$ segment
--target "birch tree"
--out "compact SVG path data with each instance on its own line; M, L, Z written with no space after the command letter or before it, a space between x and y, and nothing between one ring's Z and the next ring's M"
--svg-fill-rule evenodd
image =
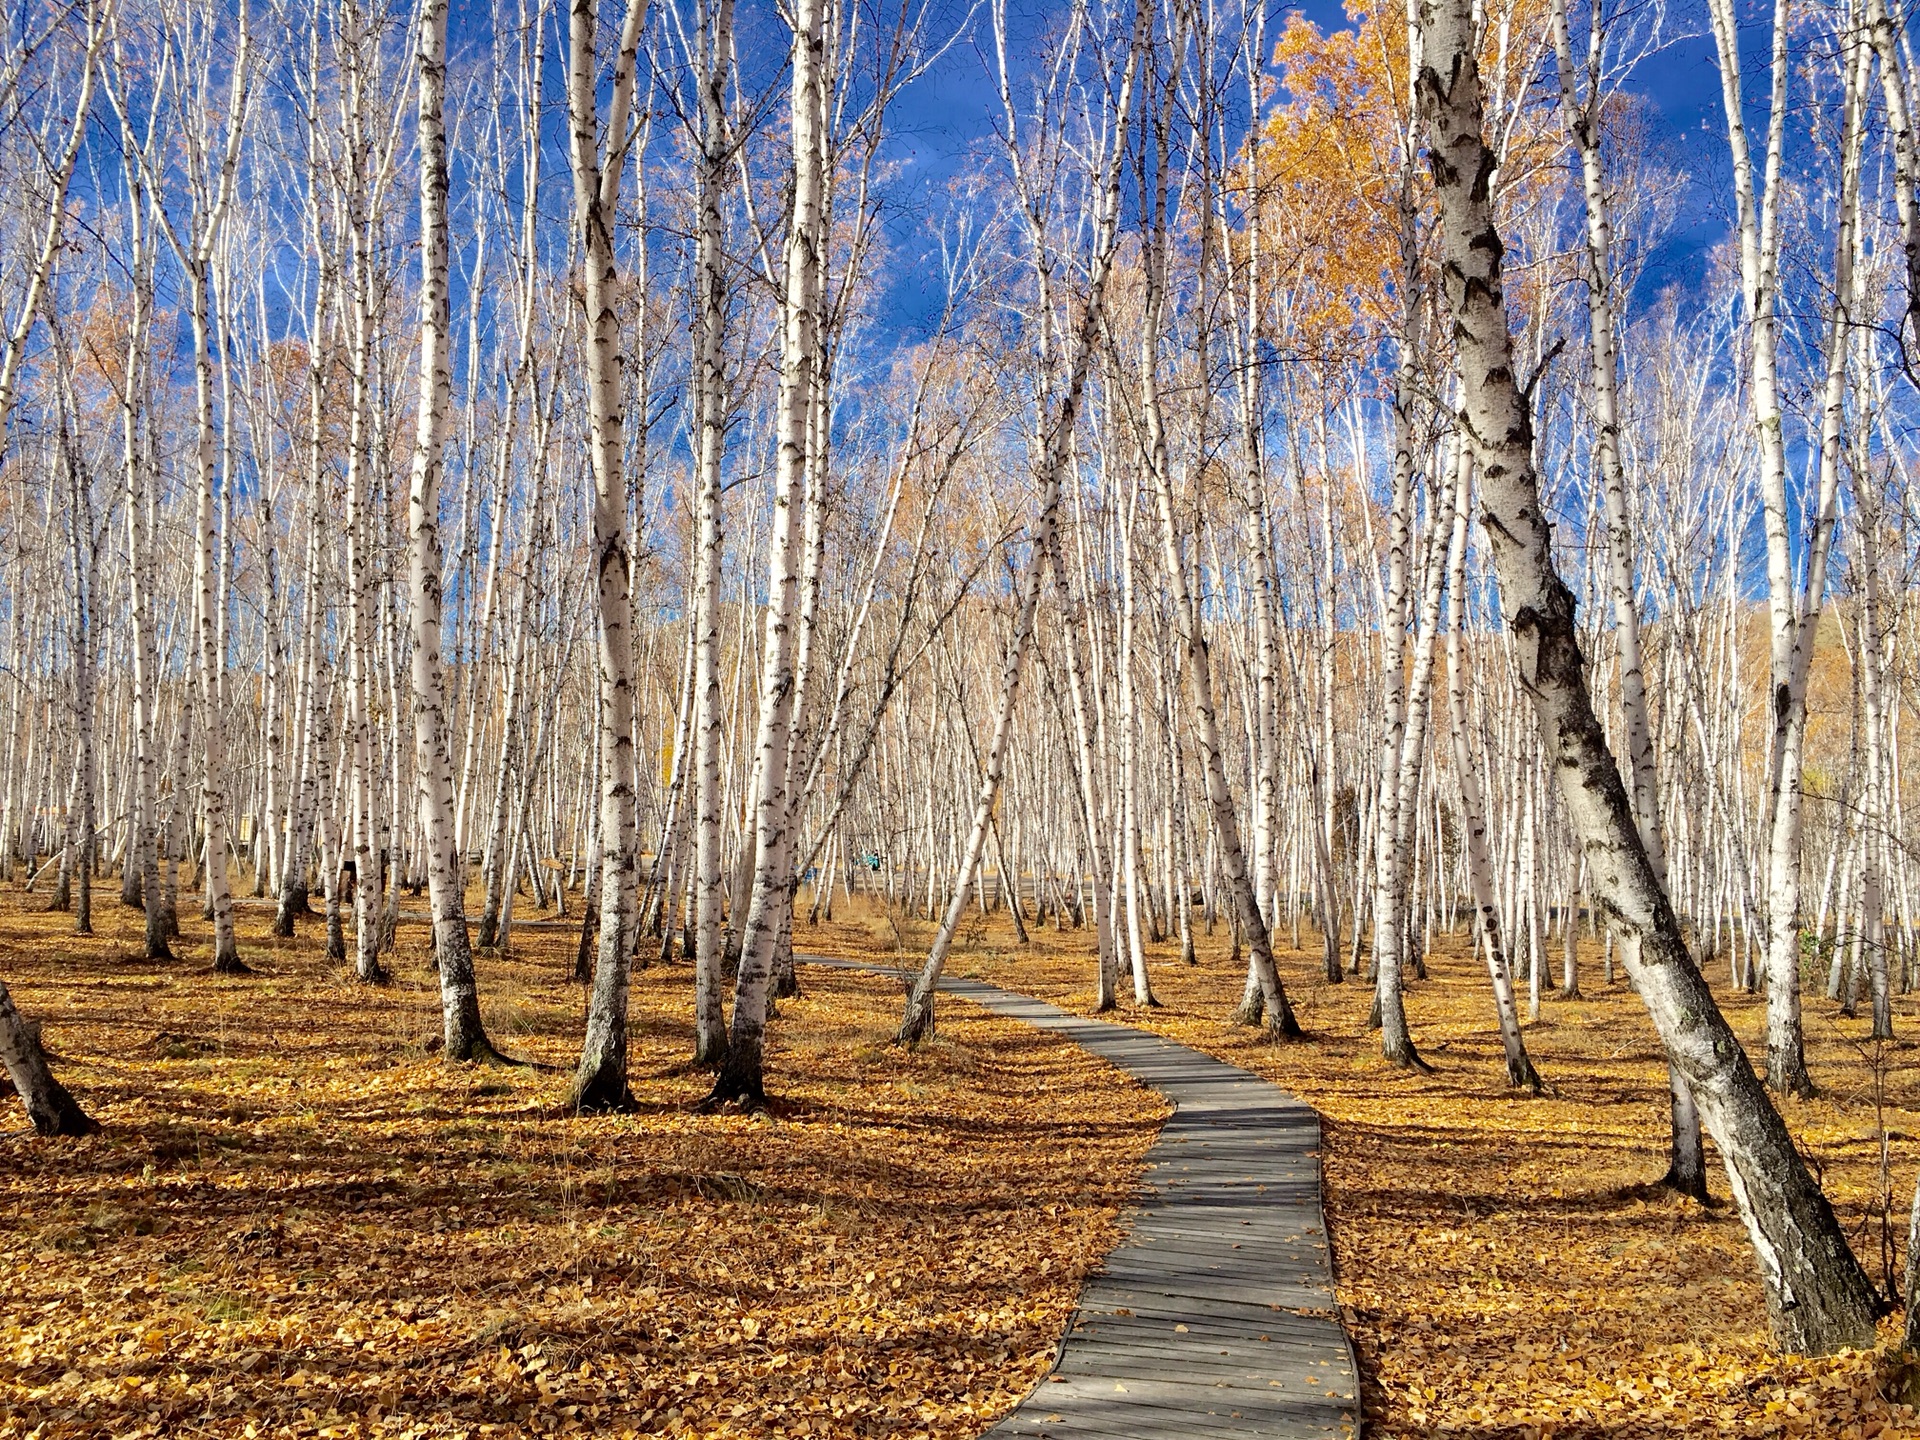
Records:
M1421 9L1426 45L1418 73L1440 219L1441 271L1462 383L1463 416L1481 465L1483 508L1506 618L1556 781L1585 854L1597 898L1624 939L1626 967L1725 1162L1735 1201L1752 1241L1775 1340L1786 1350L1817 1354L1872 1343L1877 1306L1874 1293L1838 1222L1694 965L1673 909L1640 839L1628 793L1593 712L1577 641L1572 595L1556 569L1535 466L1533 423L1518 378L1503 297L1500 236L1491 214L1487 184L1496 160L1485 142L1476 28L1469 0L1434 0Z
M4 983L0 981L0 1059L35 1131L42 1136L79 1136L99 1128L49 1070L37 1028L21 1016Z
M443 1058L451 1062L495 1057L481 1020L464 905L465 864L455 847L453 780L443 674L443 580L439 526L440 488L451 383L448 260L449 174L445 117L448 0L422 0L417 42L421 265L417 412L408 507L412 642L411 674L420 825L426 837L433 949L441 990Z
M577 1111L632 1109L634 1103L627 1082L627 1011L636 891L635 787L631 584L622 381L621 327L615 307L619 276L614 244L614 222L632 134L632 109L645 0L629 0L613 62L612 94L603 131L597 110L598 55L595 0L572 0L569 10L567 96L575 226L582 266L582 293L587 329L586 376L593 497L593 570L597 595L600 770L600 929L587 1031L570 1101Z
M215 491L217 465L214 406L212 262L232 208L240 152L247 125L253 70L249 3L242 0L218 135L205 129L215 98L211 60L204 60L198 74L189 74L187 56L200 47L205 31L195 26L189 11L177 41L184 54L176 71L181 122L178 130L187 150L189 205L185 229L176 226L163 202L153 210L186 278L195 374L196 547L194 562L195 624L201 719L201 811L206 830L206 877L215 930L213 969L220 973L248 973L235 940L228 867L228 776L225 703L221 692L223 619L219 601Z
M820 317L824 184L824 92L822 86L825 8L823 0L795 0L791 62L792 202L785 248L779 383L775 424L778 448L770 534L760 701L751 792L755 798L752 889L745 918L727 1049L709 1103L763 1104L763 1035L774 979L775 946L789 919L794 820L789 803L790 745L796 684L795 657L803 518L811 447L825 442L813 425L816 389L822 382Z

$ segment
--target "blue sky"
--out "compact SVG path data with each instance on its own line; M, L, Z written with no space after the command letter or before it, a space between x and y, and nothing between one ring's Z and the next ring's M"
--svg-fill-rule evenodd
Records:
M1676 37L1637 70L1631 87L1650 101L1659 117L1659 130L1681 166L1697 177L1670 239L1654 257L1640 287L1643 300L1672 284L1689 287L1699 282L1705 254L1726 232L1726 216L1719 181L1724 173L1725 138L1718 74L1703 0L1680 0L1669 13L1666 34ZM999 104L995 89L990 33L984 9L975 19L972 36L957 43L938 67L898 101L891 123L892 153L909 161L916 183L908 187L915 196L934 192L993 134ZM1029 62L1064 7L1060 0L1008 0L1010 31ZM1344 10L1337 0L1313 0L1306 4L1277 5L1269 20L1269 34L1277 34L1289 14L1302 14L1325 29L1344 24ZM908 331L925 320L938 297L915 298L923 283L910 272L896 283L892 306ZM1762 25L1748 29L1747 85L1750 98L1765 95L1765 37ZM951 0L943 21L951 31L965 16L963 0Z

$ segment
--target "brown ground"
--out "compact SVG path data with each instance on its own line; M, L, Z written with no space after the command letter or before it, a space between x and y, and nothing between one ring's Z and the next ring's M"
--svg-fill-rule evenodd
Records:
M0 973L46 1030L58 1070L108 1129L79 1143L0 1136L0 1436L536 1433L975 1436L1043 1370L1081 1274L1115 1239L1114 1218L1161 1112L1157 1101L1074 1049L948 1001L936 1042L911 1056L883 1044L898 1009L893 983L813 968L779 1024L770 1083L781 1099L776 1120L694 1116L703 1076L686 1068L690 977L684 966L642 973L634 990L636 1118L553 1120L583 1019L580 990L564 982L572 934L522 928L514 961L481 960L490 1028L509 1050L552 1069L447 1069L424 1050L438 1023L417 927L403 928L396 985L363 990L322 959L315 941L268 942L262 909L242 912L255 978L214 978L198 951L169 969L128 962L138 918L103 895L94 941L0 890ZM1371 1434L1386 1436L1920 1435L1920 1417L1881 1398L1882 1356L1787 1360L1769 1354L1749 1250L1719 1178L1708 1210L1646 1188L1664 1167L1664 1079L1639 1001L1585 958L1582 1001L1549 1000L1527 1041L1553 1092L1535 1100L1505 1089L1484 974L1443 944L1409 1009L1433 1076L1389 1070L1364 1027L1365 987L1325 985L1312 952L1282 958L1309 1041L1276 1048L1225 1022L1240 985L1219 936L1190 970L1165 946L1152 953L1161 1009L1121 1015L1274 1077L1327 1116L1327 1191L1343 1309L1363 1356ZM1901 1233L1920 1131L1920 1070L1908 1039L1874 1056L1860 1023L1812 1000L1807 1022L1820 1098L1785 1110L1876 1279L1890 1276L1879 1215L1887 1197ZM954 967L1079 1008L1090 1000L1087 936L1046 932L1021 949L998 918L971 923ZM882 960L912 958L929 927L844 907L838 922L801 931L801 947ZM1735 1026L1752 1041L1762 1010L1714 976ZM1895 1028L1920 1034L1914 1001L1901 999Z
M542 1068L447 1068L424 1049L439 1023L419 925L402 928L397 983L369 990L323 959L317 935L271 942L264 908L242 910L243 953L262 973L232 980L207 971L206 924L189 917L187 958L168 968L135 962L138 915L117 905L117 885L99 898L93 940L12 887L0 891L0 971L25 1014L43 1020L56 1071L106 1129L84 1141L35 1140L9 1098L0 1139L0 1436L509 1435L554 1433L973 1437L1043 1373L1083 1274L1116 1240L1115 1220L1164 1111L1158 1100L1068 1044L956 1005L933 1044L911 1055L883 1044L900 994L891 981L815 969L783 1012L772 1056L776 1119L691 1114L706 1077L690 1068L690 970L644 971L633 987L635 1117L552 1119L580 1040L583 994L566 980L574 933L520 929L513 960L480 959L486 1018L495 1041Z
M1280 957L1284 978L1310 1040L1278 1048L1227 1022L1245 972L1228 964L1224 929L1189 970L1171 945L1151 949L1159 1010L1134 1011L1128 985L1120 1017L1261 1072L1317 1105L1326 1118L1325 1175L1342 1307L1362 1356L1370 1436L1458 1433L1487 1437L1920 1436L1920 1414L1881 1399L1874 1354L1813 1361L1771 1355L1750 1251L1713 1155L1710 1209L1647 1188L1666 1168L1666 1078L1643 1006L1621 983L1605 987L1596 950L1583 953L1583 1001L1547 1000L1526 1041L1552 1093L1537 1099L1507 1089L1487 975L1448 940L1409 996L1410 1025L1437 1072L1427 1077L1387 1068L1364 1024L1370 992L1363 984L1326 985L1314 936ZM1865 1021L1845 1020L1828 1001L1809 999L1806 1028L1819 1099L1783 1108L1873 1277L1885 1281L1880 1224L1882 1122L1890 1138L1892 1212L1901 1247L1920 1154L1920 1005L1904 996L1896 1004L1896 1041L1874 1063ZM1092 1002L1092 961L1084 932L1038 932L1032 947L1018 947L1002 919L976 920L954 968L1082 1010ZM912 955L932 927L854 913L800 943L847 953ZM1736 1028L1751 1046L1762 1033L1763 1001L1727 992L1725 971L1711 977ZM950 1001L943 1014L956 1020L968 1007Z

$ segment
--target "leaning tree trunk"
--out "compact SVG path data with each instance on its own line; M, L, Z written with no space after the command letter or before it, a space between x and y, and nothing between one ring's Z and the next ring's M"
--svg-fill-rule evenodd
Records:
M1534 462L1532 417L1517 380L1502 290L1501 245L1488 194L1496 160L1482 138L1483 107L1471 0L1438 0L1425 8L1428 42L1418 79L1430 129L1430 155L1440 214L1440 258L1464 394L1464 414L1482 461L1484 509L1504 612L1515 637L1521 680L1534 706L1572 824L1585 851L1597 898L1624 939L1628 970L1726 1163L1736 1203L1753 1241L1775 1340L1788 1350L1817 1353L1874 1343L1876 1294L1830 1208L1689 954L1673 909L1649 862L1625 787L1592 707L1577 637L1573 597L1555 568Z
M0 1060L23 1102L35 1131L42 1136L80 1136L98 1128L50 1071L35 1028L20 1016L4 983L0 981Z
M1041 432L1038 471L1040 502L1033 542L1019 582L1019 601L1002 670L1000 694L966 843L954 882L953 894L919 974L909 988L898 1041L912 1046L932 1031L935 995L944 964L972 894L980 858L999 796L1021 671L1031 645L1044 568L1053 552L1063 477L1095 348L1100 335L1106 286L1116 247L1121 162L1132 117L1135 83L1149 39L1150 4L1137 3L1130 49L1123 73L1110 145L1099 178L1092 264L1086 303L1077 326L1072 357L1057 408ZM1036 229L1033 239L1037 249L1046 243Z

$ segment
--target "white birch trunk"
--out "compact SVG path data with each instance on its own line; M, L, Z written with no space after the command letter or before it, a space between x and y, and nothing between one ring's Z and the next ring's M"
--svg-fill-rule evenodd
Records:
M909 988L898 1040L913 1045L930 1033L934 1018L933 996L977 878L979 862L998 799L1021 673L1032 639L1044 568L1053 550L1062 485L1085 386L1099 336L1107 281L1111 272L1117 236L1120 166L1133 113L1134 90L1147 46L1152 9L1146 0L1139 0L1109 144L1097 182L1093 252L1088 291L1062 391L1040 435L1038 474L1040 501L1029 556L1018 581L1018 604L1002 668L1000 692L967 838L954 876L953 893L919 974ZM1036 249L1044 242L1035 234Z
M612 95L603 140L596 105L597 57L595 0L572 0L569 22L568 109L576 227L583 261L584 302L588 327L587 376L593 485L594 574L598 617L598 718L601 759L600 931L587 1029L570 1102L578 1110L632 1109L634 1101L627 1083L627 1015L637 878L631 612L620 328L614 305L619 278L613 235L621 183L626 164L639 38L646 0L629 0L614 59Z
M419 22L417 127L420 171L421 277L417 415L408 504L412 691L419 822L425 836L433 947L439 977L443 1026L443 1059L449 1062L491 1058L494 1053L481 1021L464 905L465 865L456 848L453 777L443 666L443 594L439 507L451 379L448 238L449 171L444 117L448 0L423 0Z
M1556 571L1534 463L1532 418L1519 386L1502 293L1501 247L1487 188L1495 161L1482 136L1483 110L1471 0L1438 0L1424 9L1428 45L1417 79L1430 127L1432 164L1440 213L1440 254L1464 392L1464 409L1481 461L1485 510L1504 611L1518 647L1521 679L1533 705L1571 821L1587 857L1595 895L1625 939L1628 970L1726 1163L1736 1204L1754 1245L1775 1340L1789 1350L1815 1354L1874 1342L1876 1298L1840 1227L1689 955L1675 914L1641 844L1630 801L1594 714L1578 649L1572 597Z

